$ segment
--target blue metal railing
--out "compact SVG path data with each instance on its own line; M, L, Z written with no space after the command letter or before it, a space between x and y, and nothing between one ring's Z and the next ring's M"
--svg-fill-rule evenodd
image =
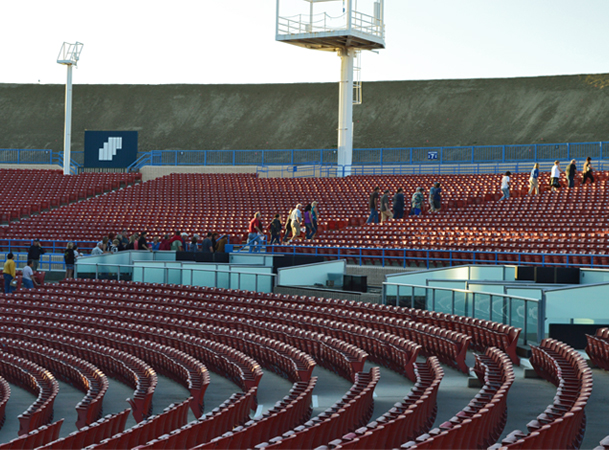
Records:
M573 253L538 253L465 250L446 250L411 248L361 248L330 246L289 246L286 252L286 245L266 245L266 253L279 253L317 255L326 257L351 260L355 264L362 266L375 260L380 262L383 267L392 265L406 268L411 264L420 267L431 268L432 264L446 266L454 266L470 264L479 264L502 265L507 264L540 266L545 267L552 266L569 267L608 268L608 264L602 265L602 258L609 258L609 255Z
M306 246L262 245L262 254L267 253L319 255L330 258L345 259L360 266L379 261L381 266L408 267L412 264L417 267L430 269L432 265L453 266L472 264L479 264L502 265L506 264L527 265L546 267L550 266L568 267L572 266L594 268L608 268L609 264L602 264L602 258L609 258L609 255L580 253L543 253L461 250L447 250L412 248L360 248L333 246ZM29 240L0 239L0 247L7 253L26 253L33 241ZM48 254L63 254L66 247L66 240L43 242L43 247ZM97 242L93 241L73 241L84 255L88 255ZM234 248L241 248L239 244Z
M566 143L544 144L437 147L371 148L353 150L353 166L374 165L409 165L422 164L432 166L438 166L444 164L463 164L506 163L579 159L590 157L597 161L609 156L606 148L609 142L587 142L585 143ZM129 168L138 169L145 164L156 166L169 165L173 166L188 165L214 166L221 165L289 166L316 165L337 165L337 149L285 149L283 150L154 150L144 154Z
M54 152L48 149L0 149L0 164L55 164L63 166L63 152ZM77 175L82 165L71 159L70 163L71 173Z

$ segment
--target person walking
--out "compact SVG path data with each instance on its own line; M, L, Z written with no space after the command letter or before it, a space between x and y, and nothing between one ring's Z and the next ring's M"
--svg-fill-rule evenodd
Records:
M433 212L439 211L441 208L441 194L442 190L439 182L436 182L430 190L429 193L429 197L430 211Z
M377 185L372 192L369 197L369 204L370 214L368 219L366 223L378 223L379 219L379 191L380 189Z
M268 230L271 236L270 245L276 244L280 244L280 238L282 227L279 214L275 214L274 218L269 225Z
M539 175L539 163L535 163L530 175L529 182L530 187L529 191L529 195L532 195L534 190L536 195L540 194L539 193L539 185L538 181Z
M28 261L32 259L32 266L34 272L38 269L41 255L45 254L45 250L41 246L39 239L34 239L32 246L28 249L28 257L27 255Z
M64 259L66 270L66 279L73 278L74 271L75 257L73 249L73 243L69 242L64 253Z
M396 193L393 197L393 209L394 219L402 219L404 216L405 200L403 190L403 188L398 188Z
M288 242L290 236L292 232L291 221L291 217L294 209L290 209L287 216L284 233L283 242Z
M8 253L6 261L3 268L4 286L4 293L8 294L12 293L14 289L12 282L16 275L16 266L13 253Z
M593 170L592 166L591 165L591 157L587 157L583 167L583 171L582 184L583 186L585 184L587 179L590 179L591 183L594 183Z
M307 204L305 207L303 216L303 220L305 228L305 239L308 240L313 236L313 221L311 212L312 208L311 204Z
M576 161L574 158L566 168L565 171L568 181L568 187L573 189L574 185L574 181L577 169L576 166Z
M390 201L389 200L389 194L390 190L386 189L383 194L382 198L381 199L381 223L382 223L389 220L393 218L393 214L392 213L389 205Z
M314 242L318 229L319 212L317 207L318 203L319 202L315 201L311 204L312 206L311 213L312 219L313 233L311 237L311 242Z
M297 204L295 208L292 211L290 218L291 222L292 236L288 243L289 245L293 241L298 239L302 240L301 233L301 226L303 218L302 217L302 213L299 209L303 206L301 204Z
M506 199L508 199L510 195L510 188L509 190L511 173L510 171L506 171L501 181L501 190L503 194L499 201Z
M33 261L28 259L27 264L22 271L22 284L24 288L29 289L33 289L35 285L38 286L38 282L36 280L34 276L33 265Z
M411 202L412 214L416 216L420 216L422 211L424 200L423 187L417 187L416 191L412 194Z
M250 222L248 228L248 238L249 252L259 252L259 248L260 238L262 234L262 229L261 216L260 212L256 212L253 218Z
M555 161L554 165L551 170L551 178L550 183L551 191L555 191L561 187L559 182L561 170L560 172L560 163L559 161Z

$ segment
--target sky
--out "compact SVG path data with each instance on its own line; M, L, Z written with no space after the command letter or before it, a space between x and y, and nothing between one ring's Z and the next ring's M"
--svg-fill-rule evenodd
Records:
M335 53L309 50L275 41L276 0L175 0L167 3L133 0L78 1L72 0L0 0L0 83L66 84L66 68L56 63L62 42L84 43L77 70L73 70L73 83L78 84L253 84L319 82L337 82L340 74L340 60ZM385 0L386 48L377 53L362 52L362 81L524 77L554 75L609 73L607 20L609 16L609 0ZM282 13L289 14L309 5L303 0L280 0ZM315 12L342 10L342 0L315 5ZM358 9L368 14L370 0L359 0Z

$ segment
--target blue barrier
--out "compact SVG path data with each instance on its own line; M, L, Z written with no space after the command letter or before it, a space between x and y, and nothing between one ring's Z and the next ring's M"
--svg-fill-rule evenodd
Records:
M51 165L55 164L63 167L63 152L54 152L49 149L0 149L0 164L47 164ZM82 165L71 159L70 164L70 170L72 174L77 174Z
M394 262L399 267L409 267L408 263L413 263L418 267L430 269L433 264L449 267L468 264L515 265L526 265L546 267L572 267L607 268L609 265L603 265L600 258L609 258L609 255L570 253L540 253L514 252L463 250L447 250L412 248L361 248L326 246L289 246L290 250L285 251L286 245L266 245L266 253L297 254L311 254L334 258L350 260L358 265L363 266L367 262L380 261L382 267L390 266ZM589 260L589 263L576 263L579 258L583 260ZM556 258L564 259L565 262L557 262L552 260ZM412 253L422 253L422 256L413 255Z
M586 143L567 143L543 144L434 147L373 148L353 150L353 166L382 165L407 165L422 164L430 166L438 166L444 164L464 164L529 162L580 159L590 156L598 162L607 156L605 147L609 142L588 142ZM337 162L337 149L284 149L282 150L154 150L141 154L138 160L128 168L139 170L143 165L162 166L198 165L205 166L235 166L242 165L265 166L304 166L308 165L335 166Z

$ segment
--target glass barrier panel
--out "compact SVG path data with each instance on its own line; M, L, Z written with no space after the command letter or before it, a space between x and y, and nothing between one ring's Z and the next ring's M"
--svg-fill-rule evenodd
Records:
M521 339L525 339L522 335L524 333L524 327L525 321L524 323L525 311L526 306L524 300L516 299L512 298L510 312L511 310L511 322L509 325L520 328L523 330L522 334L521 332Z
M490 316L490 295L486 294L476 293L475 296L475 301L474 308L475 308L473 317L481 319L488 320Z
M523 328L523 333L526 332L527 341L529 342L538 343L538 336L537 332L538 328L538 321L539 303L530 301L532 302L526 302L525 306L527 317L527 326L525 331Z

